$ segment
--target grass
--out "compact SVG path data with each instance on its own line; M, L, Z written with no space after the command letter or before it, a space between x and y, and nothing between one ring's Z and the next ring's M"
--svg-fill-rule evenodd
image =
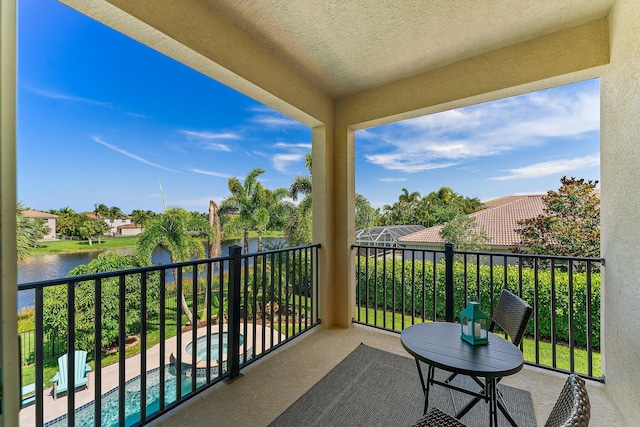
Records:
M367 322L367 313L368 315L368 324L399 332L410 325L424 322L421 318L414 318L409 315L403 315L399 313L384 312L370 308L356 307L356 320L363 323ZM570 371L570 348L566 345L556 344L556 363L555 367L561 369ZM583 374L588 374L588 364L587 351L579 348L574 348L574 368L575 372ZM539 364L546 366L553 367L553 357L552 353L553 347L549 342L539 342ZM523 339L523 352L525 361L536 363L535 344L535 340L526 338ZM592 353L593 359L593 376L597 378L602 375L601 366L601 354L595 351Z
M82 252L110 249L134 248L137 241L137 237L102 237L99 244L96 238L92 240L92 245L89 245L88 241L82 241L66 240L39 242L37 247L32 254L39 255L57 253Z
M92 245L86 240L82 241L70 240L42 241L38 243L38 247L33 251L33 255L39 255L57 253L66 253L91 251L112 249L135 248L138 238L137 236L115 237L103 236L99 244L97 239L92 239ZM281 230L263 232L262 238L277 238L285 236ZM242 238L242 234L234 235L224 236L224 240L236 240ZM250 232L248 237L255 238L259 235L255 232Z

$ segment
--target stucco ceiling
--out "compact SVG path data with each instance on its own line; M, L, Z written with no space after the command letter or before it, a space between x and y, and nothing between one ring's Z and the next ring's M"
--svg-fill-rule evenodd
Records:
M250 1L228 0L203 0L208 6L234 26L244 32L282 61L290 65L313 84L332 97L339 98L372 88L516 43L575 26L607 15L614 0L348 0L260 0Z

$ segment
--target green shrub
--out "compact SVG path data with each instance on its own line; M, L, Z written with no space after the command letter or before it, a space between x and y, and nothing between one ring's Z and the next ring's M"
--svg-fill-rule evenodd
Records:
M356 260L356 283L367 285L356 288L357 303L361 306L384 308L398 312L408 313L418 317L434 320L434 293L435 297L435 319L445 319L445 265L444 260L434 264L431 260L376 260L359 256ZM507 266L505 283L505 267L484 265L468 264L454 261L454 312L456 316L465 306L465 295L476 292L479 285L481 308L489 314L496 305L503 287L517 294L520 288L520 270L518 266ZM586 289L587 273L575 271L572 276L573 284L573 307L569 308L569 274L557 267L554 271L555 334L556 340L569 342L569 314L573 312L573 339L575 346L587 346L587 300ZM552 272L548 269L538 269L537 280L533 268L522 268L522 296L535 310L524 334L533 335L537 317L539 338L551 340ZM591 273L591 290L592 344L595 350L600 348L600 273Z

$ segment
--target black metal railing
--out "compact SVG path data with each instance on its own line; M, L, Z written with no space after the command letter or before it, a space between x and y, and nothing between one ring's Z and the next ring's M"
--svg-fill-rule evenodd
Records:
M526 363L566 373L574 373L603 382L600 363L600 270L604 265L604 259L484 252L455 251L453 245L447 244L445 250L431 250L412 248L388 248L353 245L356 250L356 311L355 322L397 332L414 323L433 321L458 321L458 313L464 308L470 292L478 296L483 310L489 314L493 312L502 289L507 289L525 299L533 307L533 315L525 331L525 338L521 344Z
M219 381L238 377L242 368L318 324L318 256L320 244L242 255L240 246L232 246L227 257L64 278L18 285L20 290L35 290L34 331L28 335L34 344L27 347L33 354L21 359L29 364L22 367L23 383L34 383L35 398L22 400L34 403L36 425L55 425L56 421L68 425L144 425ZM52 397L43 398L43 391L52 385L50 379L58 369L56 360L46 361L52 357L47 343L64 341L64 352L68 354L65 377L59 382L68 384L66 414L54 420L50 420L48 406L61 404L52 389ZM74 367L76 350L86 351L91 368L93 401L77 409L74 372L85 367ZM192 323L185 312L193 313Z

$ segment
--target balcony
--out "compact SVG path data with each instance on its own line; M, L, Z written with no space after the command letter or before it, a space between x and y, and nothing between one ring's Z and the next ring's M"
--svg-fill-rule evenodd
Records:
M307 334L245 369L242 377L230 384L224 384L204 393L186 404L154 422L154 426L198 425L215 415L217 426L266 426L286 409L361 343L377 348L409 357L401 345L398 334L360 325L345 329L333 329L317 328ZM549 414L566 379L565 375L526 365L519 373L503 380L504 384L529 391L532 396L538 425L542 424ZM606 385L593 381L586 381L592 407L592 420L590 425L597 426L611 425L622 426L626 425L614 404L605 392ZM351 404L347 398L343 405ZM415 381L419 382L417 371Z
M622 419L604 389L599 356L599 273L603 260L595 259L466 252L456 252L449 243L444 251L354 246L357 308L354 328L340 329L318 328L317 261L320 247L312 246L241 255L237 246L229 257L83 276L22 285L21 289L36 289L36 315L56 308L55 292L77 303L66 305L61 312L67 320L65 345L45 353L45 332L45 316L36 316L35 345L22 345L22 350L36 363L24 369L35 369L35 384L44 383L43 391L36 387L35 405L25 407L20 414L22 425L42 425L57 421L82 424L97 422L187 423L205 420L214 404L220 407L220 425L267 425L361 343L409 358L399 341L399 331L417 322L446 320L455 321L454 307L462 307L468 294L482 295L485 311L494 307L494 296L506 287L529 300L535 311L522 347L528 367L502 383L531 392L538 421L546 419L568 373L576 372L593 381L588 384L595 416L608 420ZM43 356L53 359L62 352L72 353L79 346L88 351L94 371L88 374L88 389L72 391L55 400L48 384ZM111 314L101 307L117 296L117 327L120 337L136 338L143 350L132 356L127 351L127 340L118 340L116 363L106 365L104 332ZM179 299L182 293L196 314L210 301L212 321L184 331ZM82 312L92 312L103 321L83 325ZM80 306L74 294L88 293L91 307ZM128 330L126 318L139 319L140 329ZM147 305L130 301L139 291L143 302L151 299ZM157 345L147 345L159 328L160 335ZM160 405L149 403L159 394ZM92 338L96 341L90 348L85 342ZM274 400L274 390L281 390ZM141 399L131 399L132 392Z
M355 268L349 247L354 242L355 156L355 130L597 77L601 78L601 255L608 261L602 288L602 349L606 385L589 384L594 405L594 425L624 425L609 404L614 401L629 424L640 416L640 368L636 362L640 354L637 325L640 320L637 273L640 231L637 212L640 201L636 180L640 155L637 103L640 93L637 83L637 65L640 60L640 8L635 0L573 1L571 6L552 0L534 2L525 13L508 2L435 2L418 6L413 2L398 2L399 13L389 13L389 2L362 3L340 9L321 9L314 0L294 2L284 9L279 2L257 2L241 7L232 2L191 1L154 3L119 0L61 0L93 18L312 128L313 161L314 241L323 244L319 262L319 314L322 326L242 369L244 377L229 385L215 386L216 399L205 399L204 392L188 403L190 411L178 410L173 414L185 420L202 410L205 423L215 408L221 419L235 425L254 414L260 421L249 420L248 424L264 425L304 391L292 392L299 387L306 389L360 341L372 342L355 334L384 337L388 333L350 326L355 315ZM2 190L1 264L2 340L2 420L6 425L18 425L20 396L9 391L19 389L14 252L10 248L16 237L11 218L15 213L16 190L16 1L8 0L0 7L2 64L1 96ZM545 370L543 385L532 390L539 422L557 393L552 374ZM346 336L335 343L337 358L329 364L333 346L316 337ZM296 356L320 359L322 368L296 360ZM275 400L272 383L285 398ZM534 368L527 367L518 376L522 378ZM218 399L230 406L220 409ZM607 391L599 399L595 390ZM501 25L487 25L488 19Z

